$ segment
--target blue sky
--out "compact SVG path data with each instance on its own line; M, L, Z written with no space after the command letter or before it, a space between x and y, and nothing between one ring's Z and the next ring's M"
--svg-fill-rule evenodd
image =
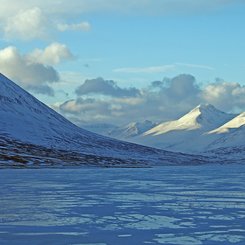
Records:
M126 123L127 121L148 119L157 121L166 120L179 116L200 103L211 103L223 110L239 112L245 110L245 51L244 47L245 39L244 25L245 21L245 1L214 0L198 1L190 0L120 1L122 0L107 1L85 0L69 2L64 0L44 1L32 1L0 0L1 39L0 44L0 67L2 72L40 99L78 124L97 122ZM159 81L160 86L153 88L152 82ZM81 94L76 92L82 86ZM138 93L128 93L137 89Z

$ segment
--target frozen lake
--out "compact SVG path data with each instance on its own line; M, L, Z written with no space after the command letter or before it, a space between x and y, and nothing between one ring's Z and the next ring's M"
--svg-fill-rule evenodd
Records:
M189 245L214 244L245 244L245 165L226 166L210 166L158 167L146 169L107 169L97 168L63 169L17 170L0 170L0 245L11 244L47 244L92 245L165 244Z

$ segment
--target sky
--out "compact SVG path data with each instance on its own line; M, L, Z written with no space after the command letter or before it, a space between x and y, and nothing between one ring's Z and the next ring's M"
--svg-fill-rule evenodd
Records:
M72 1L62 0L0 0L0 71L39 99L78 125L104 123L121 125L133 121L151 120L157 122L175 119L201 103L209 103L224 111L238 113L245 110L245 32L244 28L245 18L245 1L241 0L113 0L76 0Z

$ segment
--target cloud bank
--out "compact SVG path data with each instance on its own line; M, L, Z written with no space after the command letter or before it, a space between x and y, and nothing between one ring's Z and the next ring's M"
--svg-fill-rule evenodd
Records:
M82 15L94 13L118 14L135 15L133 16L146 15L151 16L156 15L187 14L201 12L207 12L228 7L231 5L244 4L244 0L200 0L196 1L190 0L133 0L115 0L111 1L105 0L84 0L78 1L56 0L49 1L47 0L10 0L0 0L0 30L5 38L11 39L12 38L25 40L40 39L48 38L53 32L62 31L88 31L91 29L91 25L88 21L81 20ZM69 22L74 19L79 20L78 22L73 23Z
M182 74L175 77L152 82L146 88L139 90L136 88L125 88L119 87L115 81L107 80L101 79L103 78L87 80L80 86L76 90L78 97L61 104L56 109L66 116L71 118L76 122L86 122L90 123L97 122L103 122L119 124L148 119L158 122L175 119L182 115L201 103L211 103L219 109L226 111L240 111L245 110L245 87L237 83L228 82L219 80L209 84L202 86L197 82L194 76L187 74ZM102 98L97 95L108 95Z

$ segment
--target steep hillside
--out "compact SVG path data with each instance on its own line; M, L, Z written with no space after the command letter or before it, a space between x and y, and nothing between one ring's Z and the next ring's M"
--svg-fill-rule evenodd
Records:
M148 163L188 163L192 162L193 156L176 154L124 142L112 139L89 132L76 126L54 111L42 103L4 76L0 74L0 139L7 144L1 148L1 152L6 152L1 155L0 161L5 159L6 155L13 148L13 145L17 145L23 148L27 145L31 146L29 154L37 154L38 148L47 150L62 152L71 154L74 152L78 154L87 155L97 157L103 157L104 160L99 163L109 162L109 159L118 159L135 162L136 161ZM28 153L28 150L21 155Z

